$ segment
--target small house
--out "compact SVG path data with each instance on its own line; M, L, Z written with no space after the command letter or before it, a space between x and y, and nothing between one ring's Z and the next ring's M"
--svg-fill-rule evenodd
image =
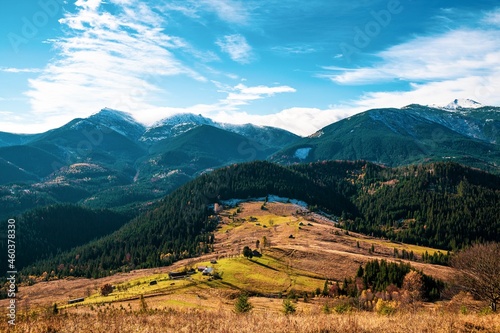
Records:
M212 275L213 273L213 267L208 267L201 273L204 275Z
M198 268L197 266L197 270L200 272L202 272L208 267L204 266L200 266Z

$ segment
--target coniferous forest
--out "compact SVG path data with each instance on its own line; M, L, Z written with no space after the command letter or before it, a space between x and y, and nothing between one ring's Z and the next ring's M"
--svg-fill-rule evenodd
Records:
M124 216L116 213L90 210L71 206L58 206L30 211L19 218L20 225L32 226L50 222L62 224L49 229L60 229L64 234L64 223L71 223L79 235L78 239L45 234L42 228L33 228L29 239L39 250L23 255L23 275L72 276L98 277L132 269L168 265L177 260L210 252L217 220L211 207L214 203L233 198L247 199L271 194L306 201L312 209L335 217L345 229L408 243L427 245L445 250L457 250L478 241L494 241L500 238L500 177L453 163L437 163L425 165L389 168L361 161L353 162L330 161L305 164L282 166L266 162L254 162L229 166L203 175L174 191L146 212L125 223ZM51 242L51 237L62 238L61 243ZM58 219L63 214L66 218Z

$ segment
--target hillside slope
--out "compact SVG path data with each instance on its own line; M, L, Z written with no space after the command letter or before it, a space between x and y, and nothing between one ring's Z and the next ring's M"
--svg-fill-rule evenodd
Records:
M500 235L500 177L450 163L440 163L391 169L364 162L329 162L285 167L265 162L253 162L229 166L201 176L176 190L154 208L130 222L112 235L37 265L31 273L41 273L63 262L75 268L73 273L67 270L62 274L78 274L90 276L106 275L117 270L166 265L180 259L210 252L213 241L212 232L217 225L218 220L212 216L213 211L210 206L223 200L264 197L270 194L301 200L307 203L311 210L322 210L346 229L386 237L394 240L416 244L422 244L447 250L463 247L476 241L496 240Z
M391 166L397 166L432 161L450 160L498 173L500 172L500 112L498 108L461 109L453 112L416 105L411 105L401 109L376 109L367 111L327 126L310 137L302 139L274 155L271 160L283 163L304 162L327 160L366 160Z

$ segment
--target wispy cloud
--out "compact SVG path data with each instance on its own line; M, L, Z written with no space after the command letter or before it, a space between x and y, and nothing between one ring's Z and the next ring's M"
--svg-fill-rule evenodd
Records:
M454 79L472 75L486 75L493 68L497 68L500 64L500 46L497 41L500 37L500 31L492 30L456 30L437 36L419 37L405 43L394 46L377 54L380 62L374 66L350 69L331 67L324 68L333 72L327 76L333 81L340 84L354 84L377 83L394 80L419 81ZM470 47L473 39L474 46Z
M172 0L162 5L163 10L181 13L190 18L203 20L207 13L215 14L217 18L227 23L241 25L247 25L250 20L251 7L248 2L236 0Z
M239 84L232 88L225 99L221 101L221 104L231 106L245 105L252 101L261 99L273 96L277 94L284 93L293 93L297 90L288 86L278 86L272 87L260 85L261 86L248 87L242 84Z
M288 55L292 54L293 55L301 55L314 53L318 52L318 49L309 45L288 45L284 46L276 46L272 48L272 52L273 51L277 53Z
M232 123L245 123L252 122L256 124L263 125L277 126L283 128L289 125L297 129L297 133L304 134L313 128L317 130L315 126L316 121L311 123L312 128L308 125L300 124L292 125L299 119L304 119L306 112L299 118L300 109L296 109L288 112L296 113L295 117L286 120L287 114L265 115L252 115L239 108L244 105L249 105L254 101L272 97L278 94L289 93L295 93L296 89L289 86L267 86L263 85L253 86L248 86L241 84L234 86L228 86L216 81L212 82L217 86L219 92L227 95L213 104L198 104L183 108L163 107L155 107L145 111L138 115L138 119L148 124L150 124L162 117L165 117L179 113L190 113L201 114L205 116L213 118L214 120Z
M500 27L500 8L497 8L496 10L489 12L486 14L483 20L484 23Z
M378 60L373 65L354 68L345 68L333 66L325 67L326 72L319 75L327 78L338 85L361 85L365 84L378 85L376 92L367 92L349 104L355 107L362 107L366 109L378 107L401 107L411 103L444 105L456 98L470 98L489 105L498 105L500 101L500 43L500 30L490 25L500 23L500 10L494 10L476 19L474 27L464 27L440 33L417 37L379 52L374 55ZM406 83L397 90L384 90L385 83Z
M38 73L42 72L42 70L38 68L12 68L0 67L0 72L13 73Z
M243 1L229 0L196 0L202 8L205 8L214 12L219 16L219 18L227 22L232 23L247 24L249 17L249 12Z
M252 47L248 43L245 37L239 34L234 34L232 35L227 35L217 40L216 44L220 47L222 51L228 54L232 60L241 64L247 64L251 62L254 56L253 57Z
M278 127L284 129L301 136L308 136L313 134L327 125L353 115L362 111L361 109L351 107L331 106L326 109L300 107L296 107L285 109L277 113L265 115L258 115L249 113L242 111L220 111L212 114L213 119L221 122L236 123L242 124L247 123L252 123L257 125Z
M146 105L161 89L157 82L162 76L184 75L200 81L207 81L204 77L186 65L176 57L174 52L193 52L188 43L179 37L167 35L162 28L163 18L144 3L120 0L115 0L105 5L98 0L79 1L75 3L79 7L76 13L68 13L60 21L61 25L69 28L66 37L51 40L59 54L57 59L49 64L37 78L29 80L30 90L26 92L34 112L57 115L71 110L72 114L87 115L105 106L121 109L127 111L136 109ZM210 54L200 54L201 57L215 58ZM106 7L113 6L113 15Z

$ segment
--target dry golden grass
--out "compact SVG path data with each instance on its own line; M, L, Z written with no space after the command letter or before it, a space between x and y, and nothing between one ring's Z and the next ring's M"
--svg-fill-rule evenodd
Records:
M245 333L265 332L270 333L277 332L331 333L335 332L354 333L382 333L415 333L419 332L444 333L500 332L500 315L480 315L476 314L460 315L436 312L400 313L390 316L383 316L368 312L356 312L345 314L300 313L288 316L274 312L252 312L243 316L227 311L206 311L193 309L177 310L169 309L145 312L108 309L85 314L60 314L56 315L36 314L19 316L16 326L9 332L51 333L104 332L108 333L167 332L193 332L208 333L219 332L228 333L232 332ZM7 332L9 328L5 320L0 325L0 331Z
M90 313L90 303L111 302L118 310L120 306L130 311L138 311L138 297L144 294L150 307L168 311L200 310L213 311L220 309L224 314L232 309L232 298L228 296L242 289L267 294L288 293L291 289L310 292L323 285L324 279L342 280L355 274L358 267L370 260L384 258L392 261L393 248L399 246L386 240L378 239L354 233L347 234L334 226L332 222L316 214L296 214L303 208L292 204L266 203L266 210L261 210L262 202L241 203L238 213L236 208L224 212L220 229L216 234L215 252L198 258L182 260L171 266L119 274L101 279L70 279L38 283L32 286L20 286L17 303L19 311L29 308L46 307L56 303L61 307L67 304L68 299L86 296L87 307L82 304L78 305L78 311L68 312L67 320L76 323L85 319L84 315ZM186 265L208 265L210 260L217 258L220 263L215 267L224 274L222 281L207 281L206 277L194 276L190 281L176 282L164 281L167 272L180 269ZM265 255L260 261L273 269L268 269L242 258L241 251L244 246L256 247L256 241L261 240L264 235L272 245L263 251ZM428 274L446 281L454 274L452 268L415 262L410 263ZM255 300L255 317L259 313L278 312L281 304L278 300L262 298ZM104 298L96 294L104 283L115 285L132 285L127 291L117 291ZM298 310L303 313L294 320L315 322L310 316L316 304L299 305ZM133 316L156 326L158 314L152 314L151 318L143 315ZM369 253L370 244L375 244L375 253ZM0 307L6 307L8 300L0 300ZM151 280L158 280L158 284L153 286L148 285ZM60 323L63 317L50 318ZM382 322L389 323L389 318L381 318ZM425 248L415 248L416 254ZM249 222L251 216L258 220L253 222ZM67 332L59 327L58 331Z

